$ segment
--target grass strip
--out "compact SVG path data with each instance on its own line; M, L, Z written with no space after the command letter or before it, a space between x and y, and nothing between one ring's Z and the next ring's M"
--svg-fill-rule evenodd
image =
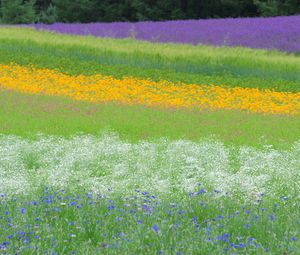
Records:
M212 111L206 110L202 111L167 109L149 108L142 106L127 106L112 104L97 104L72 100L66 98L23 94L0 89L0 134L13 134L21 136L34 138L37 133L41 133L68 137L80 133L98 135L104 131L115 131L119 133L121 138L134 142L144 139L151 140L166 137L172 140L182 138L194 141L212 136L222 140L227 144L245 145L261 147L265 144L269 144L279 148L288 148L300 138L300 117L254 114L236 111Z

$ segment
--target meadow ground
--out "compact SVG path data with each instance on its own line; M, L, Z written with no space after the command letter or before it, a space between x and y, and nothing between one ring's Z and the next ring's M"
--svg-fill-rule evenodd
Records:
M300 58L295 54L257 49L155 43L123 39L96 38L89 36L62 35L26 28L0 27L0 254L298 254L300 250L300 201L299 197L300 167Z

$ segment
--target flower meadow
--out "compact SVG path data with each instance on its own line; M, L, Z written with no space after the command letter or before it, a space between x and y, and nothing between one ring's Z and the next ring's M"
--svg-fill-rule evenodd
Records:
M64 24L0 27L0 254L177 254L300 254L300 59L297 53L300 49L298 16L285 17L213 20L98 24Z

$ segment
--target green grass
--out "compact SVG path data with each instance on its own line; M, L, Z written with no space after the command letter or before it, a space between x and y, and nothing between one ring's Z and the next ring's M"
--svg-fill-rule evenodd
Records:
M215 48L207 46L199 46L168 44L155 44L147 42L138 42L128 39L122 40L62 35L46 32L38 32L31 29L19 28L0 28L0 63L6 63L13 62L25 65L33 64L39 67L55 68L70 74L87 74L100 73L120 77L126 75L154 79L154 80L167 79L175 82L180 81L188 83L223 84L230 86L255 87L295 92L300 91L300 58L293 55L288 55L283 53L239 48Z
M300 120L299 116L266 115L235 111L195 111L168 109L150 108L142 106L126 106L110 104L96 104L74 101L65 98L17 93L4 90L0 90L0 134L13 134L25 137L34 137L36 133L63 136L71 136L78 133L92 134L97 135L107 130L119 133L122 138L134 142L144 138L149 140L164 137L174 140L182 138L197 141L202 138L214 136L228 144L258 146L269 144L279 148L287 148L296 141L300 139Z

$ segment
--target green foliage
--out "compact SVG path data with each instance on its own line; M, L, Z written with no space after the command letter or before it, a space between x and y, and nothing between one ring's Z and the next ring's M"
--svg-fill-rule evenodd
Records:
M56 7L54 5L50 4L47 8L46 10L42 10L40 13L38 20L39 23L42 23L51 24L55 22L56 22L57 18Z
M117 1L113 0L2 0L1 4L2 6L2 22L15 24L20 23L40 22L45 23L53 23L57 21L64 22L82 22L80 23L95 22L130 21L159 20L193 19L206 18L241 17L288 15L300 13L300 5L299 0L166 0L162 1L158 0L121 0Z
M94 2L96 1L90 0L53 0L53 3L57 10L58 21L65 22L92 22L94 17L95 16L91 15L94 9Z
M30 0L23 2L25 1L19 0L2 0L1 3L1 19L2 23L12 24L27 23L33 23L36 21L37 15L36 17L36 12L34 6L36 2L36 0Z
M254 0L254 4L258 7L258 10L261 16L270 16L287 15L296 14L300 12L300 4L299 0Z

